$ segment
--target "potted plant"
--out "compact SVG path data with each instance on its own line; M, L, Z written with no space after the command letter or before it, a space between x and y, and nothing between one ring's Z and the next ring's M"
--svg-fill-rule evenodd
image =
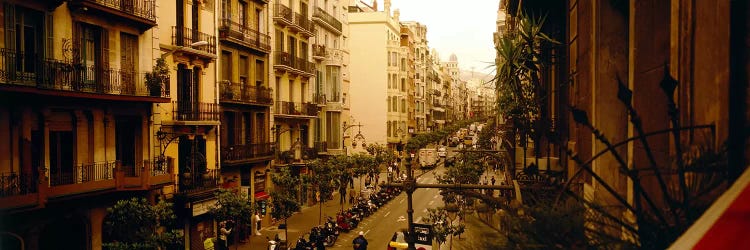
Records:
M158 58L154 66L152 72L146 73L146 84L149 90L150 95L155 97L161 96L164 84L168 84L169 70L164 59L162 58Z

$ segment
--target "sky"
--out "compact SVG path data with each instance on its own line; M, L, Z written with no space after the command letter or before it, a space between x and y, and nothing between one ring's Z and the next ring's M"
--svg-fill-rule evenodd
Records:
M427 32L428 46L437 50L442 60L447 61L452 52L458 56L459 67L464 70L473 70L485 73L493 73L489 66L494 65L495 55L493 40L493 33L496 29L497 12L499 1L494 0L391 0L391 10L400 9L400 21L417 21L427 26ZM377 0L379 10L383 9L384 0ZM370 4L373 0L362 0Z

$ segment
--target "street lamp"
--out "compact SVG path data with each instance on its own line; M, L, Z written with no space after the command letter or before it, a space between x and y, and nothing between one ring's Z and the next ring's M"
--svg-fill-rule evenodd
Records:
M452 202L445 205L445 210L447 213L450 220L450 227L454 226L453 225L453 222L456 218L460 210L458 206L455 202ZM453 233L451 233L451 242L449 248L450 249L452 249L453 237Z
M361 133L361 126L362 128L361 122L357 124L349 125L343 124L342 127L343 128L342 133L342 148L345 156L347 155L347 151L345 143L345 138L343 134L345 134L347 130L353 127L358 127L358 132L352 139L352 148L356 148L357 142L358 140L361 141L361 145L362 147L366 147L366 141L364 137Z

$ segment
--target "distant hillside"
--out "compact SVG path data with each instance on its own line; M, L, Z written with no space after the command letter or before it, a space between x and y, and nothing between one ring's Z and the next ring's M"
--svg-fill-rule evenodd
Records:
M461 70L460 73L460 78L463 80L467 81L471 79L476 78L481 79L487 81L491 80L494 76L492 70L494 69L489 69L483 70L485 69L481 70L477 70L475 71L467 70Z

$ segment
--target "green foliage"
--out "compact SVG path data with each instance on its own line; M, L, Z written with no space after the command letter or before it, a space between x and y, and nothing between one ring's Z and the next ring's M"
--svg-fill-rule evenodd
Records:
M446 167L445 174L436 176L439 183L446 183L451 184L455 183L470 184L475 184L479 183L481 176L484 172L485 168L479 158L470 154L462 154L457 156L453 165Z
M377 143L373 143L366 146L366 151L375 158L373 158L374 167L379 169L383 164L388 164L394 161L397 157L395 153L391 150L390 150L385 146Z
M169 73L169 69L164 58L158 58L155 65L153 67L152 72L148 72L145 76L146 80L146 84L150 90L157 90L161 91L163 84L168 84Z
M465 120L459 121L447 126L442 129L423 134L419 134L411 138L407 143L405 147L406 152L415 152L420 149L425 147L431 143L436 143L446 138L457 131L461 128L465 127L474 122L481 121L483 118L474 118L476 119Z
M492 144L492 140L491 142L492 137L496 136L496 131L497 133L496 126L494 120L489 121L478 134L478 143L477 143L480 149L491 149L493 145Z
M107 209L108 213L104 220L104 232L112 242L107 242L102 245L107 249L149 249L164 248L177 245L181 243L182 235L178 230L167 230L167 227L172 226L176 217L173 212L171 203L168 203L163 200L154 205L149 204L147 200L143 198L133 198L128 200L120 200L113 206Z
M285 219L291 216L295 212L299 211L300 205L295 197L299 191L299 188L304 181L300 178L296 176L293 176L289 167L280 167L271 177L272 181L277 187L270 193L271 199L271 216L276 219Z
M218 221L233 220L237 223L234 225L252 225L251 216L253 213L253 207L250 200L245 197L240 196L236 191L227 189L221 189L215 192L217 199L217 204L210 209L210 213L213 214Z
M451 222L447 212L444 208L428 208L428 213L425 222L432 225L432 233L433 239L437 241L439 245L441 245L446 242L448 236L452 235L457 236L461 234L465 231L465 224L461 222L457 224Z

